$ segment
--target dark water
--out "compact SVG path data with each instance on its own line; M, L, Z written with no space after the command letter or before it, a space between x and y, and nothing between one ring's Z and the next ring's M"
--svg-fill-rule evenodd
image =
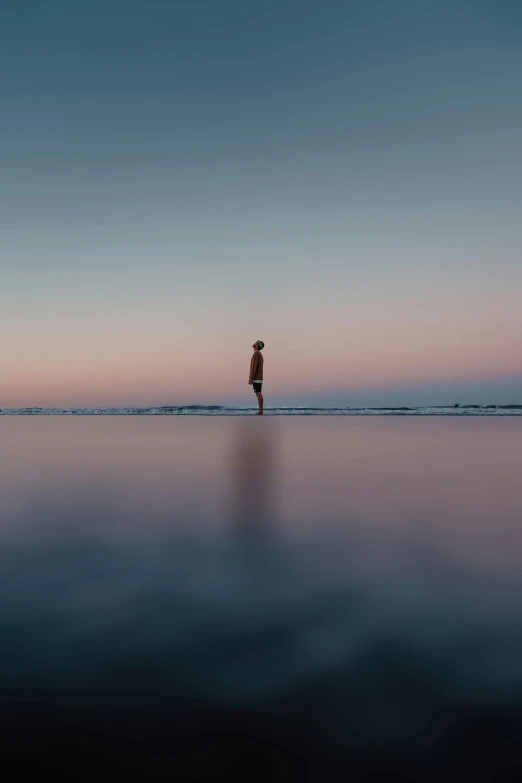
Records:
M411 781L516 781L522 777L522 423L521 419L370 418L88 418L4 418L0 426L0 770L6 782L46 775L55 781L217 781L363 781L372 778Z

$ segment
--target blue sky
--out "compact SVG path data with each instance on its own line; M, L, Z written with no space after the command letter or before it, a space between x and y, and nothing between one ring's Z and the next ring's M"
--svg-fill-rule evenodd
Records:
M463 388L468 397L494 394L501 403L520 395L520 297L522 274L519 216L522 211L522 9L518 3L457 0L324 2L136 1L35 2L19 0L0 7L0 66L5 77L1 94L0 262L3 273L0 322L5 335L5 405L230 402L251 400L245 381L251 343L259 337L266 341L267 389L276 403L320 402L339 398L376 404L448 401Z

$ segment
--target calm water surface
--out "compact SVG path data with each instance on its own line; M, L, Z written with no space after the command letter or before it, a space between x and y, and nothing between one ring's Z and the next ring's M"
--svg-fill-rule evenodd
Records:
M371 773L406 780L518 780L521 773L522 681L522 419L311 418L10 418L0 421L0 715L2 730L2 762L11 775L52 773L55 780L216 780L315 781L366 780Z

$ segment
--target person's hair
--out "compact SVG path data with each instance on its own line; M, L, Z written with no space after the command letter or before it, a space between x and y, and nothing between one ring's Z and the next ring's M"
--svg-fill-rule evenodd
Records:
M265 345L263 341L259 341L258 339L257 343L258 345L258 349L261 350L265 347Z

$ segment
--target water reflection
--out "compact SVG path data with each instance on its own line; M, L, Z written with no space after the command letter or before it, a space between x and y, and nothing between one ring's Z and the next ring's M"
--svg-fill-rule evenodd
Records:
M0 721L3 733L2 758L6 780L52 772L54 780L203 780L324 781L365 780L372 776L408 780L471 779L475 781L514 780L521 763L522 661L520 542L522 500L517 472L522 454L522 430L511 422L436 422L273 422L266 420L196 422L79 422L6 425L0 447L2 506L0 517Z
M258 426L260 422L256 420L239 420L234 423L234 442L232 464L233 498L232 503L233 508L234 528L238 535L259 537L273 530L277 514L276 503L276 488L278 423L273 421L262 422L262 426Z

